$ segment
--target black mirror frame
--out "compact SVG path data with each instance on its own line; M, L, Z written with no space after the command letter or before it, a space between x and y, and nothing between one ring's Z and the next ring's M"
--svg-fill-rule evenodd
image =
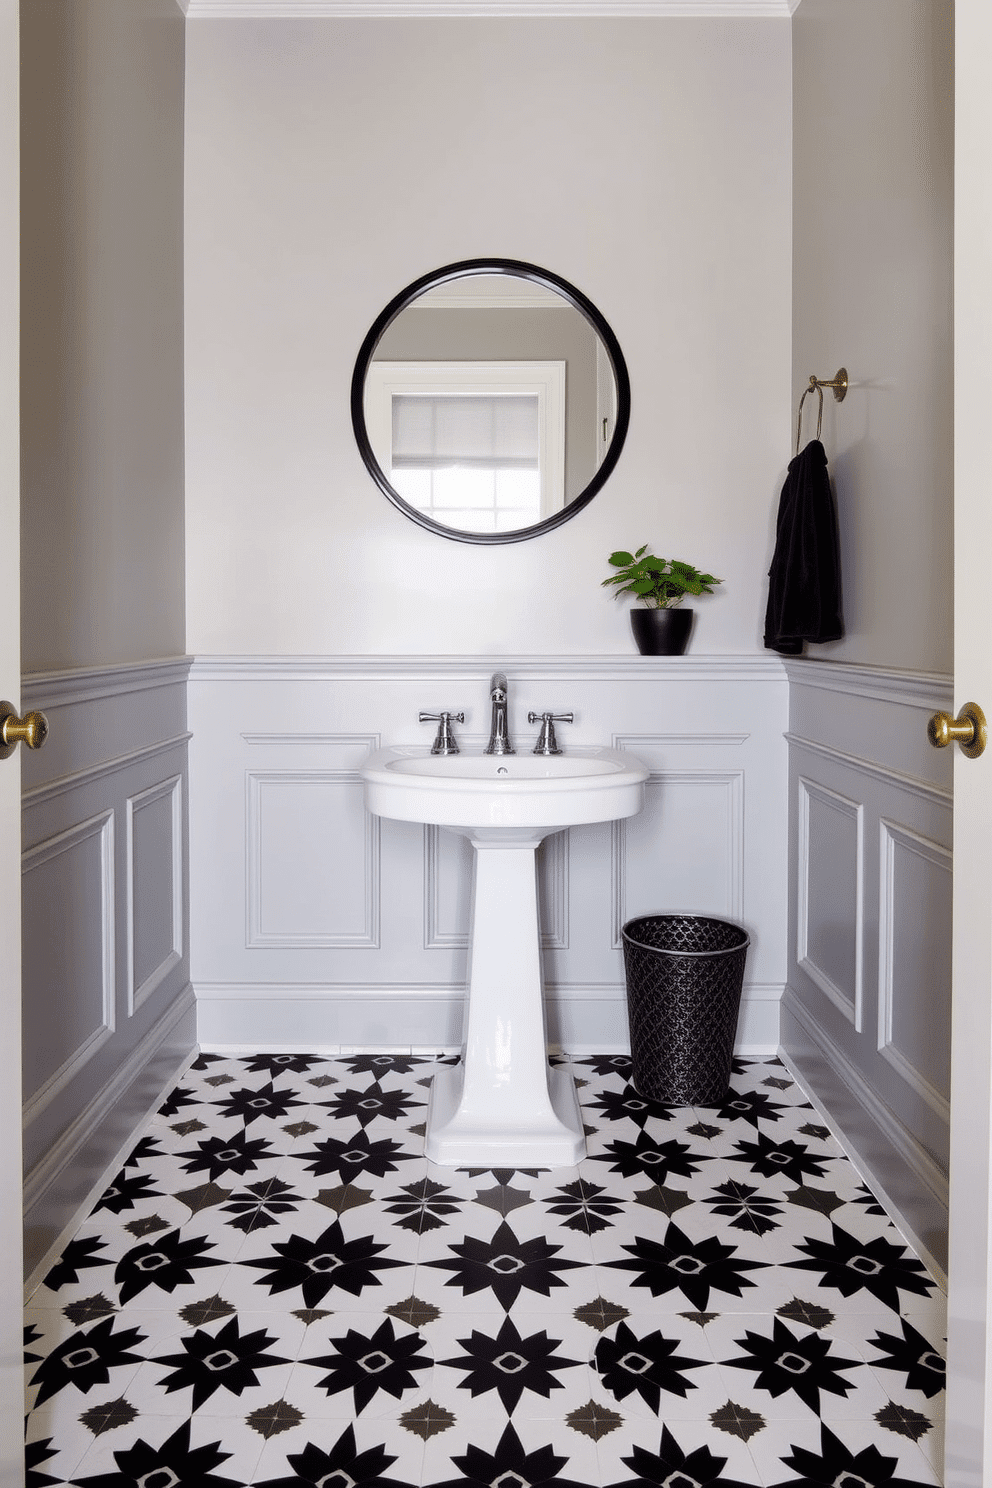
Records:
M351 414L356 441L366 468L386 497L405 515L426 529L450 540L480 544L505 544L528 540L555 529L581 511L599 491L616 466L626 438L630 412L630 385L626 365L615 335L599 311L579 290L557 275L522 261L495 258L458 261L420 277L395 296L378 316L364 340L357 359L351 386ZM373 453L365 421L364 404L365 378L380 339L393 320L426 290L455 279L482 274L500 274L527 279L556 291L591 324L606 348L616 381L617 407L613 437L602 462L589 484L562 510L534 525L502 533L474 533L448 527L409 505L391 485Z

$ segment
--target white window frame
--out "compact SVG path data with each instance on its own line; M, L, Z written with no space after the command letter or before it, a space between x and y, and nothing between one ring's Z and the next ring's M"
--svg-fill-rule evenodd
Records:
M541 520L562 510L565 504L565 423L566 361L472 361L452 362L422 361L372 361L366 376L364 398L366 427L373 453L388 480L392 466L392 400L394 396L461 396L536 395L538 402L539 440L539 468L541 479Z

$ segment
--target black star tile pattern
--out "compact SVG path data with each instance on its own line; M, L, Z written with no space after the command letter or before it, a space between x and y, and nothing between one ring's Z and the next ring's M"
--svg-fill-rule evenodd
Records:
M305 1052L197 1058L115 1173L96 1207L48 1270L29 1303L25 1336L26 1483L132 1488L139 1484L388 1488L632 1488L675 1483L695 1488L849 1482L916 1488L939 1482L944 1384L944 1297L779 1060L736 1060L731 1093L720 1108L661 1106L636 1091L628 1056L608 1054L573 1061L590 1155L572 1169L443 1169L425 1162L423 1132L435 1057L374 1052L329 1058Z

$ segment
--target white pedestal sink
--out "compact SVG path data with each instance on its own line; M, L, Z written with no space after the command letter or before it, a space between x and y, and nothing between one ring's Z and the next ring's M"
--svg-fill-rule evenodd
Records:
M440 1068L435 1077L427 1126L426 1151L429 1160L449 1166L495 1167L553 1167L574 1165L584 1154L585 1142L573 1080L565 1072L548 1067L541 976L535 852L543 837L572 825L608 821L633 815L641 809L647 768L627 754L605 748L576 748L559 756L509 755L432 756L424 747L398 746L373 753L362 770L367 808L379 816L441 825L468 837L475 851L466 1036L460 1065Z

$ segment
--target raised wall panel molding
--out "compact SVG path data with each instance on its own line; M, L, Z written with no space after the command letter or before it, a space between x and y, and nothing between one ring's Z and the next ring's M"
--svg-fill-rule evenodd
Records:
M785 736L789 744L913 794L933 803L951 808L953 801L952 790L863 757L852 754L790 732Z
M61 1175L70 1169L80 1151L106 1121L165 1044L185 1020L191 1024L195 1006L192 988L188 983L91 1101L74 1117L66 1131L50 1147L24 1178L23 1199L27 1230L32 1229L32 1214L48 1192L57 1188ZM88 1214L107 1181L106 1176L79 1206L75 1218L70 1218L66 1228L70 1235L74 1232L80 1220ZM174 1068L160 1086L161 1093L140 1112L138 1127L155 1111L177 1076ZM134 1120L128 1126L129 1147L133 1143Z
M651 770L645 783L646 811L648 794L654 790L683 787L695 790L721 791L724 796L725 827L722 864L726 878L726 893L722 905L699 909L701 913L724 915L739 921L743 916L744 876L744 772L740 770L726 771L704 770ZM629 842L638 817L611 823L611 871L613 914L613 949L622 949L622 928L628 917L628 875ZM667 846L668 862L674 869L679 864L681 848L673 842ZM648 736L641 737L648 743Z
M465 948L468 944L468 931L454 928L445 912L446 907L442 887L441 861L443 852L442 827L426 823L423 830L424 949ZM468 859L468 851L463 854Z
M541 924L541 948L565 951L569 946L569 897L570 833L566 830L551 835L544 839L538 854L539 909Z
M900 824L882 818L880 822L879 980L878 1001L878 1051L900 1076L945 1124L949 1124L950 1114L949 1099L895 1042L894 1033L899 992L896 974L899 875L896 868L899 851L910 854L946 876L946 913L943 925L928 925L930 936L937 935L942 943L919 948L909 972L917 972L921 980L903 995L903 1002L926 1009L935 999L943 1007L950 1003L949 977L951 950L950 902L952 854L948 848ZM943 966L948 970L948 983L934 999L932 988L925 984L929 970ZM918 1031L922 1047L931 1048L936 1031L925 1016ZM910 936L919 923L913 904L907 904L904 913L910 924ZM933 911L937 901L933 895L927 897L927 904Z
M863 1021L864 865L864 809L862 805L816 782L799 777L797 863L797 960L799 966L814 984L860 1033ZM854 837L854 857L828 866L823 876L825 882L853 885L853 910L854 940L850 987L844 988L818 963L811 943L816 939L812 883L814 875L811 806L814 802L852 822Z
M268 928L280 911L267 908L264 898L266 878L266 846L262 817L264 799L267 793L274 808L274 793L310 792L312 800L306 818L316 817L315 789L348 792L362 800L363 784L359 771L351 769L301 770L246 771L247 948L260 948L379 947L380 921L380 819L361 808L357 861L341 862L341 840L336 841L329 821L323 849L333 846L333 855L326 851L321 862L334 865L347 876L336 881L344 888L355 883L359 884L360 909L351 925L338 929L326 928L333 924L337 897L332 890L314 908L314 925L295 928ZM302 842L297 850L285 839L279 845L281 849L279 886L296 901L309 883L313 865L305 864ZM282 831L292 830L293 824L288 815ZM304 817L298 814L297 830ZM354 747L355 738L346 739Z
M783 997L783 1012L793 1018L817 1052L879 1129L902 1160L945 1210L948 1203L948 1182L946 1174L923 1146L881 1098L867 1079L848 1057L825 1033L790 987L786 987Z
M107 760L64 776L40 786L25 790L22 796L22 809L26 810L49 801L58 796L122 772L126 769L186 745L192 736L186 732Z
M127 960L127 1012L130 1017L163 982L183 958L183 781L181 775L175 775L128 798L126 806L127 895L126 904ZM150 879L143 888L139 878L139 863L143 857L139 839L142 814L155 811L156 806L165 807L156 813L167 820L167 835L157 833L156 846L164 855L160 862L150 865ZM138 966L144 959L140 930L155 915L164 953L139 976ZM149 900L147 908L142 908L142 899Z
M191 22L200 19L300 19L384 17L542 17L603 16L613 18L628 16L685 17L720 19L789 19L801 0L177 0Z
M98 947L99 962L98 979L101 990L101 1009L93 1025L48 1077L25 1101L23 1117L25 1127L29 1126L50 1104L113 1035L115 1028L115 938L114 813L106 810L27 849L22 855L26 927L25 946L30 943L31 888L29 883L30 875L81 849L88 842L96 839L99 856L99 923L91 927L93 945Z
M791 684L810 686L817 689L843 693L849 696L927 709L946 707L953 702L953 677L943 673L927 673L796 658L785 660L783 664Z
M568 950L569 833L563 830L546 838L538 851L537 865L542 949ZM450 851L455 835L436 825L426 824L423 831L424 949L467 948L469 941L468 930L453 927L444 899L441 865L446 840ZM471 848L464 854L466 871L472 873Z
M505 671L512 685L514 677L615 682L624 680L713 681L737 682L758 677L787 684L782 659L767 654L719 655L692 654L679 657L650 657L626 653L613 655L435 656L414 655L342 656L197 656L191 664L190 680L232 681L325 680L339 677L376 683L384 679L433 681L442 678L486 683L495 669Z
M193 657L184 656L140 663L93 668L77 668L41 673L24 673L21 684L22 708L50 706L62 707L109 697L114 698L154 688L182 685L187 681L193 661Z

